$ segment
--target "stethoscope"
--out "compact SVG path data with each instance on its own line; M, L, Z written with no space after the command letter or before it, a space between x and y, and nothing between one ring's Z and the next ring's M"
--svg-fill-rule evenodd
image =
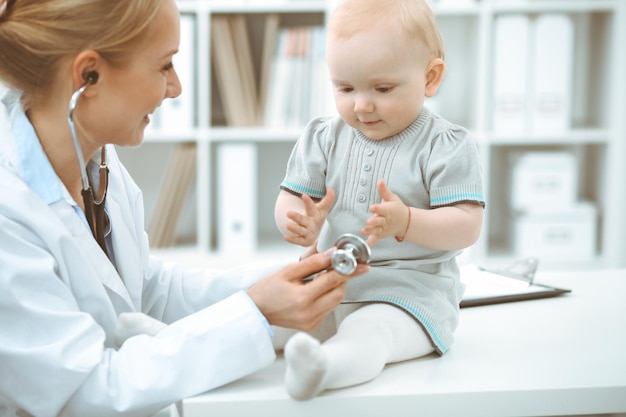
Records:
M84 204L85 215L92 233L97 242L107 256L109 255L106 247L105 234L108 220L105 211L105 205L108 183L108 169L106 163L106 148L102 145L101 152L101 162L99 170L99 180L98 195L95 199L86 168L86 165L80 144L77 138L73 117L78 100L89 85L95 83L98 78L98 72L90 72L84 85L74 92L69 103L68 118L68 122L73 143L79 164L82 183L82 190L81 192Z
M335 243L335 249L331 255L331 268L343 275L349 275L353 273L359 264L369 264L371 254L371 250L365 240L354 234L347 233L340 236ZM308 283L317 277L318 272L303 278L303 283ZM326 272L326 269L319 272Z

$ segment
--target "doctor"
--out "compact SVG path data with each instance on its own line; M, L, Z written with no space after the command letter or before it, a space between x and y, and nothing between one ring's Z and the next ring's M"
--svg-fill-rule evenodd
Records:
M310 284L302 285L301 278L331 265L328 254L316 254L301 262L259 270L242 268L224 273L185 270L151 258L144 226L142 194L116 156L114 146L140 145L151 113L165 99L178 96L182 91L172 61L179 43L179 16L174 0L0 0L0 80L22 94L8 92L0 106L0 120L4 119L0 141L0 416L147 416L180 399L223 385L272 363L274 357L269 324L312 331L343 298L347 278L333 272L322 273ZM128 338L118 350L113 335L120 313L142 312L169 325L155 336L139 335ZM352 276L363 274L368 268L361 266Z

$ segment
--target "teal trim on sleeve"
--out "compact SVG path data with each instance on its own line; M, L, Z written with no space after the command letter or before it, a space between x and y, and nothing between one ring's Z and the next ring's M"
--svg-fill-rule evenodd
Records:
M440 197L432 198L431 201L431 205L438 205L447 204L459 201L467 201L467 200L483 202L485 199L483 194L469 193L459 193L457 194L449 195Z
M302 185L292 182L293 181L284 180L281 185L299 194L306 194L313 198L321 199L325 196L324 192L306 187Z

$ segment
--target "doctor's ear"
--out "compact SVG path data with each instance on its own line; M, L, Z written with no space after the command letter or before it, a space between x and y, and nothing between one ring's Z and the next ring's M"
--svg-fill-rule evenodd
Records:
M75 90L85 85L94 85L101 81L100 76L104 69L103 66L105 62L98 52L91 50L86 50L79 53L73 60L71 64L71 74L72 88Z

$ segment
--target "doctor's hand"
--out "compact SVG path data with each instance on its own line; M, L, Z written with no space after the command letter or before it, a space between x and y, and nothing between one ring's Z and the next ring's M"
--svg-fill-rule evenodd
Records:
M308 331L315 330L324 319L344 298L347 283L349 279L366 273L370 268L366 265L359 265L353 274L346 276L332 270L318 273L315 279L305 285L301 280L309 275L331 267L330 255L332 251L327 252L313 255L300 262L291 264L260 280L247 290L248 294L261 312L272 325Z

